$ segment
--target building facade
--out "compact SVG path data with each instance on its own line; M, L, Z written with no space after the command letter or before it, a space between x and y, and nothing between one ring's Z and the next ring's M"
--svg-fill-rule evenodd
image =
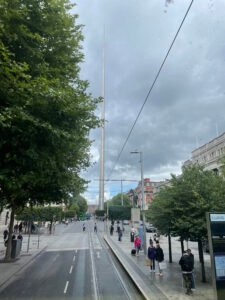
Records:
M150 206L153 200L155 195L159 190L159 189L163 182L160 181L160 182L151 181L150 178L145 178L144 181L144 209L148 209ZM133 207L142 207L142 190L141 181L140 181L135 189L133 189L128 192L128 196L131 204Z
M196 149L192 151L192 156L191 160L189 160L185 161L184 166L186 166L197 163L198 164L204 167L205 170L212 170L216 172L216 173L220 173L220 169L222 165L221 159L225 156L225 131L224 133L205 144Z

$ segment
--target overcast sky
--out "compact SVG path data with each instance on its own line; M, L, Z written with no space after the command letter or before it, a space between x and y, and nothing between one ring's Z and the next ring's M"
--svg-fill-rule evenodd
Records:
M85 61L81 68L81 76L90 82L89 90L95 98L101 95L103 33L105 28L105 50L106 54L105 65L106 78L105 85L105 116L106 120L105 161L105 178L116 179L140 179L140 164L138 155L131 155L130 151L138 150L143 152L144 177L156 181L170 178L170 173L177 174L181 173L181 166L183 162L191 157L191 152L197 147L209 141L225 131L225 20L224 16L225 6L225 0L195 0L170 54L117 164L115 164L123 145L146 97L151 85L191 1L187 0L176 0L172 1L158 0L76 0L76 5L75 11L79 16L78 22L84 25L83 32L84 36L83 49L85 56ZM88 180L92 180L84 196L92 203L97 203L99 182L93 180L99 178L99 165L100 131L95 129L90 136L94 141L91 151L93 166L82 175ZM121 182L112 182L105 185L105 200L121 191ZM124 193L131 187L135 187L137 183L123 182L123 189Z

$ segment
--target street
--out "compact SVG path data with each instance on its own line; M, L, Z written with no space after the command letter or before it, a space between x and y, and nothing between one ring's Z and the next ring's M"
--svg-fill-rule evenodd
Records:
M103 240L102 235L104 231L104 222L97 223L98 229L98 234L94 232L94 221L86 221L86 232L82 231L83 222L72 223L68 225L58 225L54 236L49 237L50 242L45 250L27 268L20 272L5 286L0 289L0 299L38 299L42 300L53 299L121 299L143 299L127 275L123 270L108 248Z

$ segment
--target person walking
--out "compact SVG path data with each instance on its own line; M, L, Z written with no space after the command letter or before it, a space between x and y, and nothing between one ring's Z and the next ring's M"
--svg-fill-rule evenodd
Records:
M21 221L18 228L19 229L19 233L22 233L23 225Z
M85 223L83 223L83 231L84 233L86 228Z
M188 253L188 251L185 251L180 259L179 263L181 267L182 273L183 278L186 290L186 294L189 295L193 294L193 291L191 290L192 282L192 273L194 264L192 263L194 262L192 257Z
M94 232L97 233L97 226L95 222L94 228Z
M148 257L150 261L150 272L155 272L155 265L156 253L156 249L153 244L154 243L150 241L150 246L148 248Z
M140 255L139 254L139 253L141 246L141 240L139 236L140 235L135 235L134 240L134 247L136 250L136 256Z
M7 244L9 232L8 229L5 229L3 233L4 246L5 245L6 247Z
M158 242L157 244L156 242L156 258L155 258L158 263L158 267L159 271L158 275L161 276L163 276L162 267L161 269L160 262L161 264L164 260L164 255L163 250Z
M15 224L14 227L14 232L16 235L19 229L19 225L17 224Z
M120 227L120 226L117 227L118 237L118 241L120 241L121 243L122 239L122 231Z
M112 225L111 223L110 230L110 235L113 235L114 229L113 223Z
M191 249L187 249L187 252L188 254L191 258L193 266L191 280L191 289L195 289L195 285L194 272L194 256L191 251Z

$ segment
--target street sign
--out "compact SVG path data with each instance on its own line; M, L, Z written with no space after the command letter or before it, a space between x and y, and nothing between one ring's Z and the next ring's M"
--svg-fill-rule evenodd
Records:
M207 224L209 244L210 253L211 257L212 273L213 282L217 298L217 300L225 300L225 213L207 213Z

